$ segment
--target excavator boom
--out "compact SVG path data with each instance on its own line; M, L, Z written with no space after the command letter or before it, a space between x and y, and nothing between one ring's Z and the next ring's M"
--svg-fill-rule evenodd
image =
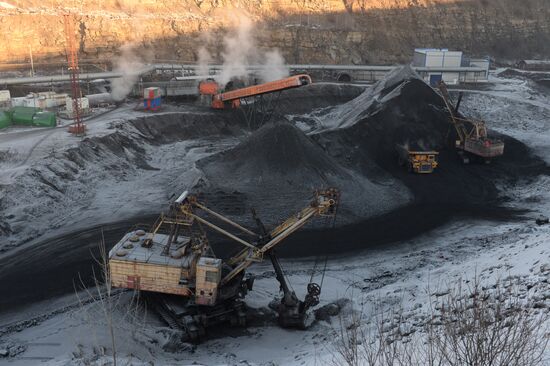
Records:
M316 216L334 216L336 213L336 207L339 200L339 192L335 189L327 189L329 190L315 192L315 196L310 205L288 219L271 231L267 237L263 237L264 243L259 242L259 250L254 253L241 252L231 259L228 263L239 263L233 270L222 279L222 285L228 282L255 262L262 260L264 254L268 253L286 238L306 224L312 218Z
M459 152L462 156L464 162L470 162L465 153L473 155L485 160L487 162L492 158L503 155L504 151L504 143L499 140L495 140L488 138L487 129L484 121L472 119L461 118L458 114L458 109L462 100L462 95L460 95L455 107L454 106L446 85L442 80L438 86L440 92L450 116L450 119L457 133L456 147L460 150Z
M225 276L221 279L220 286L225 285L241 273L252 264L263 260L264 255L268 253L290 235L302 227L312 218L316 216L334 216L336 213L336 206L339 199L339 192L335 189L329 189L315 192L313 201L306 207L296 214L292 216L267 234L263 233L259 235L247 229L203 205L193 196L186 197L184 202L180 204L182 216L187 218L188 221L196 220L223 235L245 246L238 254L228 260L227 263L234 268ZM194 211L195 207L203 211L225 223L230 225L253 238L255 242L249 242L226 230L200 216Z

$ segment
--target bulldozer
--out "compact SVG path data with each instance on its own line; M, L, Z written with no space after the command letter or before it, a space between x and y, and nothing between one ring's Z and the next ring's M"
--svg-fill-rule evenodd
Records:
M309 310L318 304L322 287L312 281L307 286L307 293L303 300L299 299L288 283L274 249L289 236L315 217L335 218L339 196L338 190L331 188L315 192L311 201L299 212L293 215L269 232L253 210L253 216L258 228L255 232L210 209L195 196L184 192L171 204L168 212L161 215L148 231L141 229L131 230L109 251L109 276L112 287L131 289L143 292L146 299L168 325L183 330L187 340L198 342L205 336L207 328L217 324L228 322L233 325L246 326L246 307L243 299L253 287L254 277L246 273L246 269L255 263L261 262L267 257L271 261L283 295L276 307L279 324L284 327L304 328L308 325ZM243 246L242 250L227 260L217 258L206 236L207 228Z
M457 137L455 142L455 146L463 162L467 164L474 160L480 160L486 163L490 163L492 159L500 156L504 154L504 142L496 139L492 139L488 137L487 128L485 122L481 120L461 118L458 113L463 94L459 93L459 99L455 105L451 98L446 84L442 81L439 82L438 88L450 115L451 122L455 128Z

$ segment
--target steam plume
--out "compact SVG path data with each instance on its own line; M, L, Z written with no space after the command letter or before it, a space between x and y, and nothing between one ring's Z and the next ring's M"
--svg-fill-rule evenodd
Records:
M232 14L237 23L233 31L223 39L224 50L221 54L223 62L222 70L215 78L221 85L225 85L229 81L234 78L245 78L250 74L249 67L253 65L259 66L258 77L265 82L282 78L288 75L289 70L285 65L284 59L278 50L274 49L266 52L259 50L254 34L255 29L254 24L250 19L242 14ZM210 56L202 46L198 53L199 53L197 72L200 75L208 75L208 64L211 60Z
M212 60L212 58L209 52L208 51L205 47L201 47L198 51L198 65L196 69L196 74L202 76L209 75L209 64Z
M114 79L111 83L111 93L113 100L118 101L122 100L131 92L133 87L138 80L139 76L139 70L144 67L142 60L142 58L135 53L132 44L128 44L121 47L121 55L116 59L115 63L116 65L114 69L116 72L120 72L124 75L120 78Z
M272 50L265 53L263 62L262 66L260 70L260 78L265 82L276 80L283 78L289 75L289 68L285 65L285 61L283 57L278 50Z

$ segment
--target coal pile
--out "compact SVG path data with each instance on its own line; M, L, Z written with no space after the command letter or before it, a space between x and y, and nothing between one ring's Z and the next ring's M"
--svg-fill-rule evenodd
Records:
M384 79L355 99L335 108L319 120L317 130L312 136L327 152L344 166L360 172L373 179L382 171L401 181L414 193L416 202L449 205L449 209L468 210L474 205L482 206L499 205L498 191L495 184L499 180L511 180L541 173L545 169L542 161L532 155L527 147L515 139L491 132L492 136L504 140L506 144L505 155L497 159L490 165L478 164L464 165L457 156L454 144L456 133L449 120L448 112L440 95L428 85L408 66L394 71ZM434 174L427 176L409 174L397 164L396 145L439 151L439 167Z
M331 186L339 188L342 193L338 225L342 229L331 239L325 234L322 239L329 249L340 248L343 242L355 248L359 245L401 240L433 228L458 215L472 217L508 219L516 214L501 205L505 199L496 186L503 182L512 184L518 180L543 173L547 168L543 161L533 156L525 145L510 137L492 134L506 143L505 155L488 165L478 164L464 165L458 157L454 146L455 134L442 98L409 67L393 70L387 77L348 102L329 108L322 108L301 116L297 125L277 123L265 126L252 134L235 148L201 160L197 165L205 174L196 189L205 193L205 198L210 206L239 221L252 225L249 209L256 208L267 223L273 225L302 207L314 189ZM420 149L439 151L439 164L435 173L427 175L411 174L398 163L397 145ZM308 131L307 135L299 128Z
M291 89L284 92L279 96L276 96L277 103L276 114L280 116L291 114L304 114L316 109L334 106L339 104L348 102L362 94L365 88L363 86L346 84L328 83L314 83L297 89Z
M379 214L403 205L409 201L410 196L405 188L397 182L388 178L383 183L370 181L367 177L344 167L298 128L288 123L277 123L267 125L255 132L245 141L234 148L199 161L198 166L206 174L201 188L210 205L229 215L242 216L239 220L245 220L250 216L249 209L254 207L271 226L289 214L304 207L314 190L327 187L337 187L343 192L340 218L341 222L354 222L364 217ZM368 200L361 200L357 197L368 197Z

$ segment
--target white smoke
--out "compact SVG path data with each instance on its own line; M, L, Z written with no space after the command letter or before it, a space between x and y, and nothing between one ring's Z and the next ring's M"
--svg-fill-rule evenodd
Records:
M278 50L272 50L267 52L263 55L264 59L259 72L259 75L262 81L267 82L277 80L285 77L289 75L289 69L285 62L283 57Z
M204 76L209 75L210 70L209 69L209 64L213 61L212 57L208 51L205 47L201 47L198 51L198 58L196 72L197 75Z
M121 54L115 61L114 71L122 73L122 77L112 80L111 85L111 93L113 100L118 101L125 99L128 94L132 91L133 87L139 79L139 70L145 66L142 57L136 54L134 50L134 45L128 44L121 47Z
M250 66L254 65L260 67L257 71L259 79L264 82L276 80L289 75L289 69L285 65L285 61L283 57L277 49L266 51L261 51L258 46L255 37L255 33L256 29L251 19L241 14L233 14L232 18L236 21L233 31L223 39L224 50L221 54L223 62L222 69L215 78L221 85L225 85L229 81L234 78L246 78L250 73ZM203 60L207 58L209 63L212 59L203 46L199 50L199 57L197 71L198 75L204 75L209 73L208 66Z

